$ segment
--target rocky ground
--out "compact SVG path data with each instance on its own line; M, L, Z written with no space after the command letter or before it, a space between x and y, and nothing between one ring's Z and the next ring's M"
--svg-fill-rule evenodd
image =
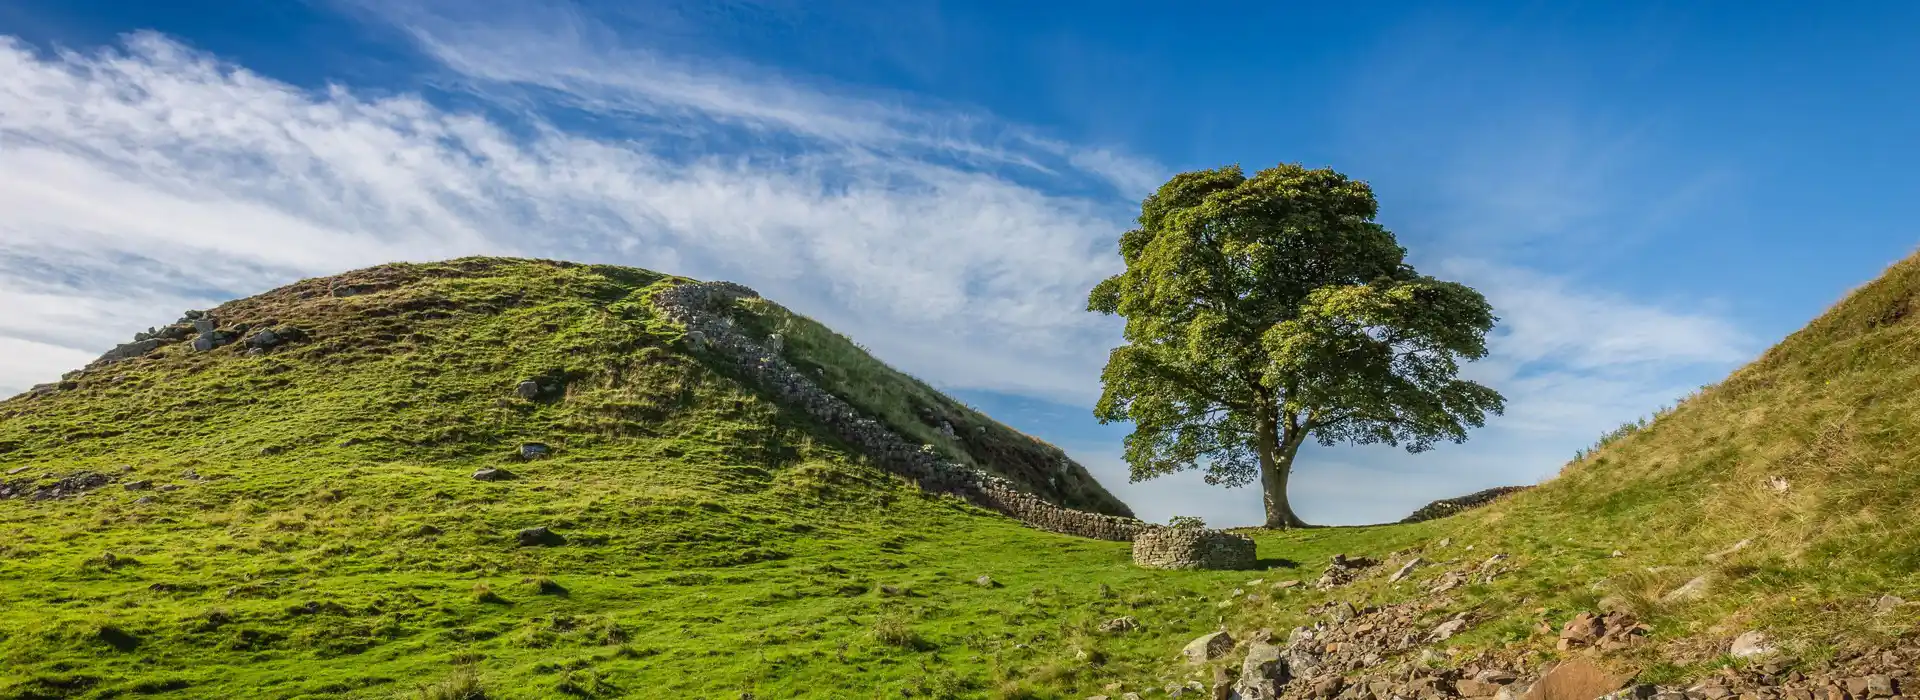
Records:
M1615 653L1642 643L1653 630L1623 611L1586 611L1559 621L1542 620L1535 633L1552 639L1560 658L1540 664L1517 653L1484 653L1463 659L1441 654L1435 646L1477 623L1473 611L1453 611L1449 592L1468 583L1485 582L1509 572L1506 555L1493 554L1484 558L1471 557L1430 578L1420 594L1405 602L1364 608L1337 599L1308 610L1318 620L1280 634L1271 629L1221 630L1192 640L1180 653L1195 679L1138 688L1111 687L1112 694L1088 698L1113 700L1176 697L1246 700L1445 700L1455 698L1518 700L1869 700L1900 698L1920 685L1920 635L1911 635L1890 646L1844 645L1829 658L1807 662L1773 643L1762 630L1750 630L1728 642L1708 643L1706 654L1735 660L1708 677L1681 687L1637 682L1634 671L1618 666ZM1381 561L1335 555L1313 587L1334 591L1375 576L1395 583L1432 564L1410 550ZM1873 603L1879 613L1894 614L1906 602L1888 595ZM1270 588L1275 594L1303 583L1254 580L1246 588Z

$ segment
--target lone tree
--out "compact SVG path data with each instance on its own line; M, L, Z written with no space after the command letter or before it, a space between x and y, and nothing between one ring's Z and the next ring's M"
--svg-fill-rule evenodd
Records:
M1486 386L1457 378L1458 364L1485 356L1485 336L1496 320L1483 296L1469 287L1416 274L1392 233L1373 221L1378 205L1369 186L1332 170L1283 165L1246 177L1238 166L1178 174L1143 201L1137 228L1122 235L1119 248L1127 269L1093 287L1088 309L1125 318L1125 344L1113 350L1103 373L1104 391L1094 411L1101 422L1132 421L1136 427L1124 444L1132 482L1203 467L1209 484L1240 487L1260 478L1269 528L1304 527L1287 499L1287 483L1298 448L1310 435L1324 445L1385 443L1423 452L1442 439L1463 442L1467 431L1503 409L1504 397Z

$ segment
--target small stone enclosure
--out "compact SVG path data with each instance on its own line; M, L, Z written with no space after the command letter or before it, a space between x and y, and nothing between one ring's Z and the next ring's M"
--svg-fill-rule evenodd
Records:
M1250 537L1214 530L1190 527L1164 527L1146 529L1137 533L1133 541L1132 556L1135 563L1145 568L1166 569L1252 569L1256 564L1255 543Z

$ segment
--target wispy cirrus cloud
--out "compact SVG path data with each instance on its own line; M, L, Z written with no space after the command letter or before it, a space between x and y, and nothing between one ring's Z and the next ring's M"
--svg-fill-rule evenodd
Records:
M177 302L205 303L307 276L399 259L429 259L476 253L533 254L624 262L753 284L857 336L914 371L957 384L1079 401L1087 398L1098 355L1079 351L1104 342L1111 329L1082 311L1084 290L1114 265L1108 245L1123 209L1112 201L1056 195L997 174L900 147L897 136L845 130L835 139L805 138L783 153L709 152L693 142L594 134L563 128L537 112L448 112L419 96L366 97L345 86L309 92L227 65L156 34L135 34L121 48L47 54L12 39L0 44L0 136L8 149L0 167L1 293L26 294L24 270L116 269L137 261L142 275L121 286L80 278L35 287L146 321L114 328L114 338L174 316ZM854 124L870 114L857 104L808 100L805 115L756 125L815 123L821 114ZM100 333L56 332L50 342L77 349L102 347ZM678 121L709 132L737 128L724 119L681 116ZM769 109L729 107L736 114L768 114Z
M13 359L0 374L0 394L52 379L143 327L174 319L179 312L308 277L396 260L426 260L481 253L588 259L743 282L864 342L891 363L943 386L1035 397L1084 415L1118 324L1083 311L1085 290L1118 267L1112 240L1129 225L1137 201L1171 169L1117 148L1069 143L967 108L818 85L744 65L703 63L633 47L589 17L558 11L525 18L434 13L407 5L367 5L358 10L416 42L440 86L478 106L454 110L439 92L390 94L346 84L309 91L246 70L154 33L130 34L121 45L60 52L0 39L0 307L17 310L0 319L0 349ZM1377 520L1470 483L1523 481L1558 467L1537 455L1565 454L1606 427L1672 396L1689 368L1725 366L1751 348L1720 316L1596 292L1469 247L1433 268L1485 289L1504 318L1491 358L1472 370L1509 394L1511 411L1468 444L1413 458L1387 449L1312 451L1298 480L1304 512L1323 523ZM1619 205L1592 197L1593 180L1569 177L1535 197L1490 177L1529 181L1523 168L1498 168L1472 188L1448 192L1460 205L1420 224L1552 232ZM1258 521L1258 498L1185 483L1128 485L1110 442L1087 442L1082 427L1037 431L1065 443L1145 515L1204 514L1219 525ZM1364 493L1344 489L1355 469L1374 476ZM1583 166L1563 158L1545 165L1573 174Z

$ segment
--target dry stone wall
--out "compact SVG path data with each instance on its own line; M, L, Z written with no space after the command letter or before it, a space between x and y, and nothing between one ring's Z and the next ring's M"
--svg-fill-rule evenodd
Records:
M891 472L909 479L928 492L951 494L1043 530L1104 540L1131 541L1141 532L1160 528L1138 520L1076 510L1056 505L1019 489L1010 481L941 458L924 445L910 443L879 422L861 415L853 406L814 383L776 353L736 329L724 309L736 299L759 297L751 288L729 282L686 283L655 293L651 303L669 319L688 329L684 340L693 350L721 358L752 379L784 405L807 413L836 437L860 450Z
M1253 569L1256 561L1254 541L1249 537L1213 530L1184 527L1158 527L1139 532L1133 541L1133 560L1138 566L1160 569Z
M1532 488L1532 486L1507 486L1488 489L1464 496L1434 501L1421 508L1401 521L1401 523L1414 523L1449 516L1467 510L1487 505L1507 495Z

